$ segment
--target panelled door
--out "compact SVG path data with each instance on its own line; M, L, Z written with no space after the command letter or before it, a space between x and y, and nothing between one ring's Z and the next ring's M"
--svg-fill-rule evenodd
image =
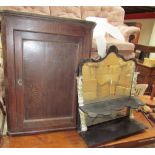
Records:
M16 129L18 132L31 131L50 130L70 128L76 128L76 87L75 89L76 81L76 71L78 64L78 57L80 49L80 38L71 36L49 34L17 31L14 31L15 49L15 62L16 84L17 116L17 120Z
M28 134L48 131L68 129L76 129L77 109L77 101L76 78L78 65L81 58L87 58L90 56L92 36L93 29L95 25L94 23L81 20L62 18L32 14L9 11L4 11L0 13L1 17L1 24L2 38L4 53L4 68L6 80L6 105L7 117L8 133L9 135Z

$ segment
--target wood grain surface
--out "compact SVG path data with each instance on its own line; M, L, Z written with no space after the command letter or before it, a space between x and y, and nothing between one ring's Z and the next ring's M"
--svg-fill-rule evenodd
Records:
M13 135L18 134L30 134L47 131L71 129L76 128L77 103L76 90L76 73L80 59L85 57L88 58L90 54L92 35L92 31L95 23L80 21L82 20L73 20L62 18L56 18L47 16L35 15L24 13L20 13L9 11L5 11L1 13L2 19L2 38L4 49L5 73L8 85L6 89L7 120L8 124L8 133Z

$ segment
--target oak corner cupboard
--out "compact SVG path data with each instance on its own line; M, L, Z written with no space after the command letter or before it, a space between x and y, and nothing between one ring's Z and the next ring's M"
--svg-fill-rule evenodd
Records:
M36 133L40 132L76 128L76 113L77 109L76 84L76 72L80 58L88 58L90 55L92 36L92 31L95 25L94 23L85 21L61 18L39 15L9 11L3 11L0 13L1 19L1 26L4 61L5 73L7 83L6 90L7 121L8 127L8 134L12 135Z

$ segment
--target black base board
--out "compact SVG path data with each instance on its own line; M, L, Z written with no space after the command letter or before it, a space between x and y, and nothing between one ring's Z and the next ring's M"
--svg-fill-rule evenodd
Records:
M96 125L89 127L87 131L83 132L80 132L80 134L85 141L88 146L89 147L93 147L98 146L105 143L118 139L129 136L136 133L141 132L148 127L146 127L146 126L133 119L131 119L127 117L123 118L122 118L111 121Z

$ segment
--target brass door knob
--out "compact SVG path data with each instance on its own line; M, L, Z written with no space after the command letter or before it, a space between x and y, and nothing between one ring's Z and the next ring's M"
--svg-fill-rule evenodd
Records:
M18 79L17 82L19 86L22 86L22 79Z

